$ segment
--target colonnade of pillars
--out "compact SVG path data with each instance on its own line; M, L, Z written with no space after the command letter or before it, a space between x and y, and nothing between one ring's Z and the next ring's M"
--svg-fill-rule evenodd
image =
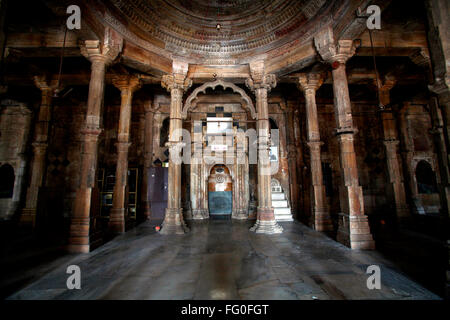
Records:
M340 198L341 209L337 239L352 248L365 249L374 249L374 243L364 211L363 193L359 181L354 144L354 135L357 131L353 123L345 65L346 61L354 54L355 49L352 40L340 40L336 43L329 28L315 36L315 45L320 55L332 68L336 130L340 153L340 167L342 179ZM98 138L101 132L101 112L103 101L106 69L118 55L119 51L116 47L87 40L81 51L91 62L91 76L85 123L83 131L84 149L82 154L80 183L76 195L70 228L69 249L73 252L88 252L91 248L92 219L91 212L92 193L96 180ZM270 143L270 131L267 93L276 86L276 76L265 72L264 61L250 62L250 76L246 81L247 87L254 92L256 98L258 142L258 197L257 220L251 231L268 234L281 233L282 229L275 220L271 199L271 179L269 153ZM192 84L192 80L187 77L188 64L174 61L172 74L163 76L161 85L169 91L171 96L169 139L169 173L168 204L161 234L183 234L189 230L183 220L181 204L181 164L174 161L174 156L183 147L181 133L177 130L182 128L182 107L183 95ZM323 81L322 74L312 73L299 75L298 86L305 96L307 121L307 142L311 160L312 194L312 215L311 224L316 230L326 232L332 230L329 208L326 201L321 162L321 144L318 116L315 95ZM113 202L109 225L111 232L120 233L125 232L126 192L128 161L128 151L130 143L130 127L133 93L142 85L139 78L127 75L114 78L113 83L121 92L121 101L117 148L118 156ZM37 194L44 178L51 98L54 88L41 79L36 79L36 85L41 89L42 99L34 142L33 173L27 195L23 218L34 222L37 203ZM398 139L392 110L388 108L381 114L390 180L393 187L398 217L405 217L409 211L406 199L401 164L397 151ZM386 78L380 89L382 103L389 106L389 90L395 85L392 80ZM294 155L290 162L290 169L302 163L298 154L295 160L296 139L291 137L291 145L289 153ZM152 129L145 131L145 145L151 145ZM299 128L295 118L288 122L294 126L294 137L299 136ZM145 118L152 117L151 111L147 111ZM146 147L145 154L152 154Z

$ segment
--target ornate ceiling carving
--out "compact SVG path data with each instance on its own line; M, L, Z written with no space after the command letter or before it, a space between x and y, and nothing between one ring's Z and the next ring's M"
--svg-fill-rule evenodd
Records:
M319 26L322 19L329 19L332 8L330 1L322 0L111 0L103 2L109 7L111 14L103 14L108 23L112 26L112 17L116 18L115 24L125 26L127 30L129 39L142 39L155 49L162 50L169 54L188 58L192 62L207 64L234 64L243 59L268 52L294 40L298 41L311 36L311 31ZM216 28L220 23L220 31Z

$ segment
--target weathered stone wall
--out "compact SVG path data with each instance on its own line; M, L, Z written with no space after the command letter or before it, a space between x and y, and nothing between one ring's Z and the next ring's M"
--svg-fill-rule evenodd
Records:
M14 169L14 177L15 175L13 194L11 198L6 198L0 199L0 219L11 219L14 214L20 209L20 204L23 197L23 192L26 166L28 162L26 155L27 144L29 140L30 126L32 119L32 111L23 103L10 100L4 100L1 102L0 125L0 166L9 165ZM0 177L1 180L6 177Z

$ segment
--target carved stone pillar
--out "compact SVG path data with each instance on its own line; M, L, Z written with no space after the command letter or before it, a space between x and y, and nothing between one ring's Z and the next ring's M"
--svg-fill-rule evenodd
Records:
M130 129L133 93L141 87L140 79L132 76L121 76L113 79L113 83L121 92L121 104L118 130L117 149L118 154L117 158L116 175L113 196L113 205L110 213L109 228L111 233L117 234L125 232L125 222L127 214L127 206L126 191L128 176L128 152L130 144Z
M169 138L167 145L169 149L168 192L168 205L166 209L165 216L160 234L183 234L189 231L184 222L181 204L181 158L180 153L183 146L182 140L182 118L181 114L182 110L182 102L183 94L192 84L192 80L186 78L187 68L187 64L182 73L177 73L175 69L173 75L164 75L161 83L163 88L165 88L171 93L170 117Z
M425 3L428 21L428 35L430 55L433 65L433 71L434 83L428 87L436 94L439 102L439 107L435 110L434 114L439 117L439 112L442 116L440 121L434 121L434 134L439 136L441 131L444 136L444 141L438 142L440 163L441 169L441 178L443 190L441 197L442 208L445 214L449 217L450 183L449 169L450 165L450 158L447 153L450 148L450 66L449 62L450 58L450 22L448 18L444 18L445 12L449 11L449 5L447 0L427 0ZM444 142L445 146L441 143Z
M244 220L248 218L248 208L247 210L248 202L247 196L246 179L245 173L246 161L246 153L243 145L239 146L236 146L236 163L235 167L237 172L234 183L238 202L236 212L233 212L232 218L235 219Z
M353 249L374 249L375 244L371 234L367 216L364 213L364 202L362 188L359 184L359 180L356 156L354 148L354 135L357 131L353 124L352 113L345 66L346 61L354 54L355 50L352 40L340 40L335 44L332 28L330 27L318 34L315 38L315 45L322 58L332 66L333 87L334 95L335 116L337 125L336 133L339 141L340 151L340 162L342 182L341 199L340 199L342 213L340 215L337 240Z
M298 185L297 168L297 150L294 144L288 144L288 162L289 174L290 192L291 204L294 217L297 216L299 199L300 197Z
M264 65L260 61L254 64L250 63L250 68L252 77L246 80L247 87L255 93L258 118L257 122L258 142L258 197L257 220L255 224L250 230L259 233L271 234L282 233L283 229L278 224L275 219L274 210L272 206L271 181L271 165L269 156L270 140L270 127L268 115L268 108L267 95L271 88L276 87L276 79L274 74L264 74Z
M148 174L153 162L153 132L154 112L151 106L153 101L149 101L151 102L145 108L145 114L144 143L144 165L142 178L141 195L141 209L143 214L143 218L147 220L151 218L151 205L149 201L149 188L152 187L148 185Z
M445 194L443 197L443 209L447 211L448 216L450 217L450 213L449 209L450 205L450 158L448 154L448 151L450 147L450 138L449 134L450 130L450 77L447 77L447 84L441 79L437 79L434 84L429 86L429 89L437 95L439 105L432 103L431 108L433 124L433 133L438 139L438 147L441 170L441 181Z
M49 85L44 77L35 76L34 79L35 84L41 91L41 104L40 104L38 117L35 128L34 140L32 144L33 148L33 158L31 166L31 179L30 184L27 190L25 207L22 211L21 219L21 223L31 225L34 229L36 221L36 213L38 202L38 197L39 191L43 183L46 166L46 160L48 144L49 124L51 117L51 106L52 96L56 87L55 85Z
M315 94L317 90L323 83L323 77L319 74L311 73L309 74L300 74L298 81L299 87L304 93L306 105L308 146L310 151L311 169L313 204L311 220L311 224L317 231L332 231L333 227L329 213L329 207L326 201L325 187L323 183L323 179L321 153L320 147L324 144L320 140L320 133Z
M428 21L428 35L430 55L433 65L433 73L435 82L430 89L438 95L440 107L441 106L444 119L447 147L450 142L450 65L448 61L450 61L450 20L445 16L445 12L449 12L450 7L447 0L427 0L425 3Z
M301 135L300 118L298 109L296 109L294 113L294 135L295 139L296 159L296 168L297 174L299 195L298 204L299 211L297 214L297 220L304 216L305 212L309 212L308 207L309 209L309 201L306 200L310 198L305 199L305 193L304 188L305 182L304 171L303 150L301 142L302 138Z
M402 221L410 215L406 197L403 175L403 171L398 147L400 142L397 136L397 131L396 120L393 113L392 108L388 107L390 103L390 91L395 84L395 80L391 79L385 79L382 85L379 89L379 96L381 104L387 108L381 113L384 137L384 143L386 150L386 155L389 174L389 179L393 189L397 218Z
M192 217L195 220L200 220L207 219L209 216L208 212L205 210L203 205L204 191L202 187L202 183L203 177L202 172L203 150L203 145L202 141L203 137L202 128L202 121L193 114L191 118L195 118L193 125L191 129L192 143L192 152L190 170L190 193Z
M106 68L117 57L119 50L117 47L106 44L102 44L98 41L85 41L85 43L81 48L82 54L91 61L91 77L89 87L89 91L85 126L82 132L84 136L84 148L81 157L81 169L79 187L76 193L75 200L70 229L69 244L68 248L70 252L89 252L91 247L90 235L91 229L91 208L92 192L96 182L97 157L98 153L98 139L101 132L101 112L104 96L105 74Z
M434 132L438 137L443 134L445 138L445 146L440 142L439 158L440 166L446 167L441 170L441 176L446 173L446 176L441 178L443 190L440 192L443 214L447 219L447 227L450 214L450 178L448 175L450 163L450 158L447 153L450 148L450 44L450 21L448 17L450 6L447 0L427 0L425 3L427 13L429 30L428 35L428 40L431 59L433 63L433 70L435 82L431 89L438 95L440 110L442 114L442 125L436 126ZM450 251L449 254L449 262L447 266L446 279L447 277L446 288L446 298L450 297ZM447 247L450 248L450 241L447 236Z
M287 145L289 174L290 194L291 204L294 217L297 216L298 206L300 195L299 193L296 163L297 161L297 152L295 144L295 140L294 111L292 107L289 107L287 114L287 124L286 128L287 132L287 139L288 143Z

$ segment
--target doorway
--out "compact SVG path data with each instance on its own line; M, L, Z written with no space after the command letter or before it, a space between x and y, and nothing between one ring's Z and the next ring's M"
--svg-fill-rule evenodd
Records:
M232 178L229 169L224 165L215 165L211 170L210 175L208 179L208 200L209 214L211 219L230 219L232 214Z
M151 219L164 219L165 213L165 209L167 208L168 192L168 167L152 167L148 169L148 186L150 186L148 192L148 199L150 203L151 209Z

